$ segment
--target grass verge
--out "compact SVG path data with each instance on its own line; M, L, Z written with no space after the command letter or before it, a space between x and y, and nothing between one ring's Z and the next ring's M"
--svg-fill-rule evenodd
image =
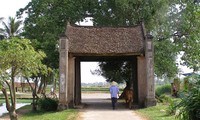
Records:
M142 109L139 109L135 111L142 116L144 116L148 118L150 120L175 120L175 116L167 115L167 113L166 113L168 105L160 104L158 104L155 106Z
M39 111L35 112L31 112L30 109L31 109L31 105L27 105L29 106L25 106L19 109L18 112L20 113L21 110L22 114L24 110L27 111L29 110L30 112L27 112L21 115L19 119L22 120L74 120L76 119L78 115L78 111L75 109L68 109L63 111L49 112Z
M16 99L16 102L19 103L31 103L32 101L32 99ZM3 103L5 103L5 99L0 99L0 104Z

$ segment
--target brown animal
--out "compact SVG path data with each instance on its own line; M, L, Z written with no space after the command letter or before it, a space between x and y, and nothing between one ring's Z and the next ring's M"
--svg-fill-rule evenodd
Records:
M123 92L125 92L124 97L125 100L127 105L128 105L129 109L133 108L132 107L133 97L133 90L131 89L127 89Z

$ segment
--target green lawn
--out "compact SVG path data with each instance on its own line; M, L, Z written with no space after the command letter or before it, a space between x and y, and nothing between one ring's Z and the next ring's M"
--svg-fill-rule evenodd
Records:
M32 99L16 99L16 102L19 103L31 103L32 101ZM0 99L0 103L5 103L5 99Z
M74 120L76 119L78 115L78 111L75 109L66 109L68 110L53 112L46 112L42 111L32 112L28 112L24 114L18 119L23 120ZM18 110L18 111L27 110L27 111L31 109L31 106L29 105L24 107L23 107Z
M175 116L167 115L166 111L168 106L169 105L159 104L155 106L142 109L140 109L136 110L137 113L148 118L150 119L148 120L175 120Z

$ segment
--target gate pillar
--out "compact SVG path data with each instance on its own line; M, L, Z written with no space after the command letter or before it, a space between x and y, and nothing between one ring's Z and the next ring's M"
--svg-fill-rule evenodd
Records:
M155 92L155 88L153 87L155 87L154 83L155 85L154 78L154 60L153 55L154 57L153 53L154 53L153 45L152 36L148 34L146 35L145 44L145 51L146 67L146 79L147 85L147 89L146 93L147 92L145 104L145 107L154 106L156 105Z
M59 110L63 110L68 108L68 40L66 36L61 36L60 39L60 44L59 48L60 52L59 61L59 71L60 69L59 78L59 103L58 108Z

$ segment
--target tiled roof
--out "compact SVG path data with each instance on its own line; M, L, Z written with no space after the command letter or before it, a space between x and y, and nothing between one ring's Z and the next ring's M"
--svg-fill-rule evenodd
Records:
M68 45L69 53L78 54L93 54L102 55L107 54L111 55L124 54L131 54L129 55L142 54L144 51L144 38L143 29L142 25L140 25L132 27L96 27L72 26L68 25L65 33L68 39Z

